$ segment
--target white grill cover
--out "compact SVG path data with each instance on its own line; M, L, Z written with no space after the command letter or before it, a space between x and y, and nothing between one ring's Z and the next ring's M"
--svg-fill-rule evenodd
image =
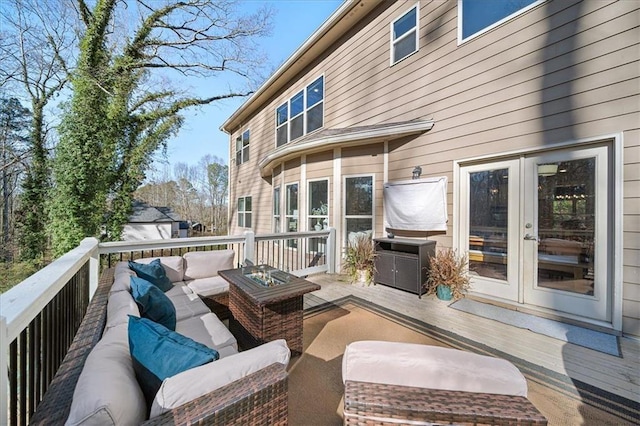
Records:
M421 231L437 231L446 230L447 218L447 203L446 199L447 183L447 177L431 178L390 182L384 183L384 193L385 227L398 230Z

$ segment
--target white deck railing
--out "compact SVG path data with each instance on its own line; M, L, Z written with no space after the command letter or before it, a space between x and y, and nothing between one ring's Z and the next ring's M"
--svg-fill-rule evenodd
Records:
M247 260L257 263L266 263L300 276L316 273L335 273L336 251L335 229L331 228L325 231L271 234L256 236L250 231L240 236L204 237L164 240L128 241L100 243L94 238L87 238L78 246L6 292L0 295L0 393L0 424L27 424L64 357L79 323L77 318L67 320L78 313L82 316L89 300L96 290L101 268L108 266L114 255L116 260L141 257L161 256L176 249L180 255L185 251L203 249L232 248L236 251L236 263L240 264ZM47 322L63 323L78 322L78 324L58 324L64 328L54 339L47 338L53 349L38 341L50 326ZM56 321L49 321L51 308L57 313ZM47 351L58 352L59 356L51 356Z

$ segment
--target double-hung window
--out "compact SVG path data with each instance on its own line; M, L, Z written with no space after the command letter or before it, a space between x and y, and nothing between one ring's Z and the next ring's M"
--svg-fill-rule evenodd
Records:
M323 180L311 181L308 184L308 195L309 201L307 217L308 217L308 230L318 230L327 229L329 225L328 202L328 180L324 179Z
M418 31L419 25L419 7L418 3L406 12L400 17L391 23L391 66L411 55L419 50L419 36Z
M281 146L323 126L324 77L322 75L304 89L300 91L276 109L276 145Z
M281 228L280 223L281 223L280 208L280 187L275 187L273 193L273 232L281 232Z
M286 209L285 210L285 222L286 232L298 232L298 217L299 213L298 208L298 183L294 183L286 185L285 194ZM297 247L297 239L289 239L287 242L287 246L293 248Z
M250 132L248 129L236 138L236 145L235 149L236 155L236 165L239 165L249 160L249 150Z
M238 226L240 227L251 228L252 224L251 225L252 207L252 201L250 196L246 196L238 198L237 206L238 218Z
M459 42L463 42L467 40L483 33L524 12L543 2L545 0L492 1L488 7L486 0L458 0L458 36Z
M352 242L359 233L363 233L367 235L371 236L373 232L374 193L373 180L373 175L345 177L344 185L345 189L344 217L345 223L345 239L347 244Z

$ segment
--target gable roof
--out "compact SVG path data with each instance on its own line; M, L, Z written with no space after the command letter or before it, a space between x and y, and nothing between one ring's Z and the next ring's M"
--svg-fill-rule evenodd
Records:
M168 207L158 207L150 206L142 201L134 200L132 207L132 213L129 217L128 223L165 223L178 222L182 220L179 215L174 212Z

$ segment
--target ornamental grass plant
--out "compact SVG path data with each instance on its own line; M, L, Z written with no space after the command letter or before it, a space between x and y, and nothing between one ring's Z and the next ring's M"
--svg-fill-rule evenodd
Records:
M427 290L427 294L435 294L438 285L450 287L454 300L457 300L463 297L470 287L470 279L467 272L468 262L468 256L464 254L459 255L456 250L449 248L437 250L435 256L430 256L429 262L428 278L424 285Z

